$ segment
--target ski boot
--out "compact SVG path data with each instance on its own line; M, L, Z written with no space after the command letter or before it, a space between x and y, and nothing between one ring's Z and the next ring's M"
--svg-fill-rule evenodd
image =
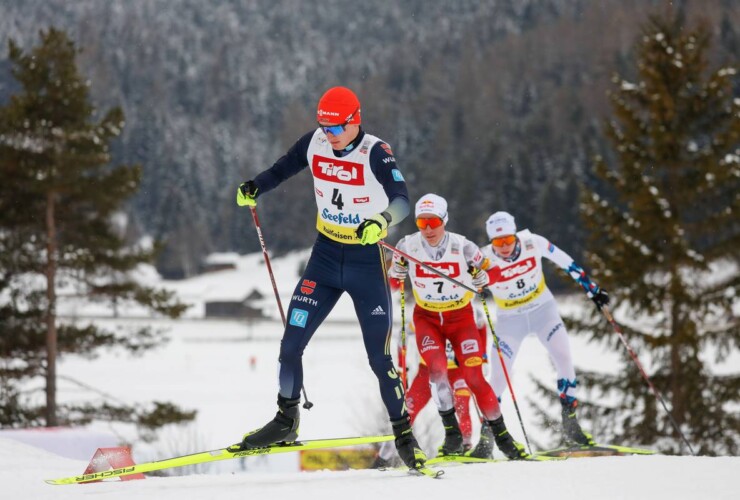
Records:
M502 416L498 417L500 418L487 422L493 434L495 442L500 451L510 460L524 460L532 457L526 452L525 448L522 444L515 441L509 433L506 427Z
M386 469L400 465L400 461L393 443L389 441L381 442L380 444L377 455L370 467L374 469Z
M427 459L426 455L419 446L417 441L413 434L409 417L406 416L396 421L391 421L392 426L395 439L395 444L398 454L405 465L412 469L423 467Z
M493 459L494 436L490 426L483 422L480 431L480 438L476 446L471 450L465 453L468 456L476 458Z
M392 467L392 464L390 460L387 460L378 455L379 456L376 456L373 462L370 466L371 469L387 469Z
M592 446L596 446L591 434L584 432L580 426L577 419L576 412L578 401L575 399L569 402L565 399L561 399L562 410L561 414L563 426L563 435L565 443L569 445Z
M278 395L278 411L273 419L264 426L248 433L244 435L241 442L229 447L229 451L239 451L247 449L264 447L278 443L292 443L298 438L299 416L299 408L300 398L292 399L288 399Z
M460 455L464 452L463 445L463 438L455 413L455 408L445 411L439 411L445 430L445 438L443 444L439 447L438 452L439 455Z

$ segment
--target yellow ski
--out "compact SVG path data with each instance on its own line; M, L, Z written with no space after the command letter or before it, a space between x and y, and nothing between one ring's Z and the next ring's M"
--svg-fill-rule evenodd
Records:
M45 480L46 483L55 485L76 484L136 474L197 464L247 457L316 449L341 447L377 443L395 439L391 434L382 436L372 436L298 441L290 444L281 444L232 452L225 448L219 449L134 465L117 469L88 474L81 474L64 478Z

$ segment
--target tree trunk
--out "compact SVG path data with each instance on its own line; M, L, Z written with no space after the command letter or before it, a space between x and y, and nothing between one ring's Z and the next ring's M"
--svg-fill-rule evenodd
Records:
M53 192L48 192L47 197L46 218L47 240L46 250L47 254L46 272L47 284L47 312L46 316L47 332L46 338L47 358L46 383L46 427L52 427L58 425L56 407L56 368L57 346L56 311L55 277L56 271L56 251L55 202L55 196Z
M682 384L686 382L682 380L681 343L681 337L683 325L683 318L681 312L681 308L680 297L682 297L681 280L678 269L672 268L671 293L670 361L669 385L671 405L671 412L677 424L681 425L684 420L682 394ZM679 437L674 430L674 436Z

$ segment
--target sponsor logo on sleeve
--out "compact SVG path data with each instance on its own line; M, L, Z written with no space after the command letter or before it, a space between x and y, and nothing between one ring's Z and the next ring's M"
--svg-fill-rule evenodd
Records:
M555 249L555 247L552 242L548 242L548 250L550 253L554 253Z
M393 153L391 148L388 144L384 143L381 143L380 145L381 147L388 155L393 156Z
M305 328L309 314L308 311L302 310L303 309L294 308L291 313L289 324L295 326L302 328Z
M397 169L393 169L391 172L394 180L398 182L404 182L404 178L400 171Z

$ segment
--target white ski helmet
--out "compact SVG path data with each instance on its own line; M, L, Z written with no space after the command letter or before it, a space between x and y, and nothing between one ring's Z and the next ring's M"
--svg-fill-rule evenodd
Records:
M516 234L517 229L514 217L506 211L498 211L490 216L486 222L486 229L489 240L497 237Z
M417 202L415 206L415 216L418 217L423 214L431 214L437 216L447 225L448 219L448 213L447 211L448 205L445 199L435 194L430 193L421 197Z

